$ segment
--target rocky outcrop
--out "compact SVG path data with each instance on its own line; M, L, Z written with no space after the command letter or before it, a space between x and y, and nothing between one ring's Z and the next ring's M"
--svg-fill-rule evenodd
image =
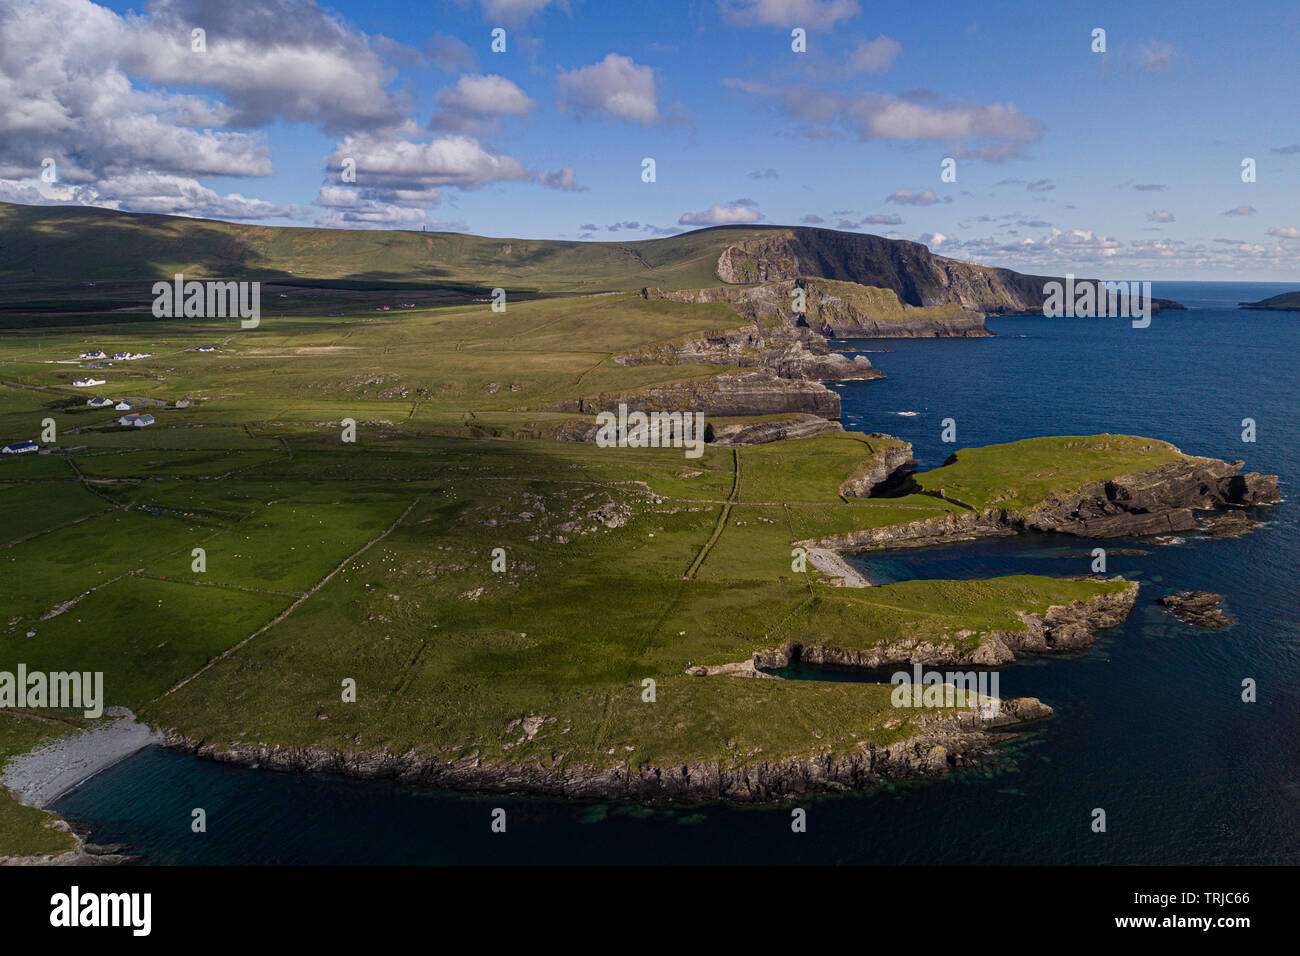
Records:
M986 337L991 335L984 324L984 313L965 310L958 305L916 306L905 303L892 290L816 278L800 277L748 287L669 291L642 289L642 296L697 304L725 302L761 329L785 328L805 329L825 337ZM797 311L795 305L801 298L804 310Z
M1046 298L1044 283L1064 280L1023 274L936 255L921 243L814 228L790 228L741 238L721 251L716 268L717 275L726 283L745 284L795 279L810 276L890 290L902 304L913 306L956 306L963 310L986 314L1039 313ZM1153 311L1184 308L1169 300L1153 299Z
M767 370L746 370L714 376L706 379L651 387L639 393L603 396L565 401L556 410L590 414L617 410L620 403L642 411L696 411L711 417L761 416L800 413L837 421L840 414L839 395L819 383L784 379Z
M1223 599L1222 595L1206 591L1182 591L1156 599L1157 603L1169 609L1171 614L1181 622L1202 628L1213 629L1227 628L1236 623L1235 619L1221 609Z
M613 358L616 363L626 366L649 364L699 364L768 369L783 378L811 381L822 380L870 379L885 377L865 356L848 356L830 349L823 337L794 326L759 329L756 324L737 329L708 332L677 344L662 343Z
M940 516L904 524L863 530L797 543L851 552L880 548L923 546L957 538L1012 534L1024 531L1052 532L1098 538L1196 531L1198 525L1193 511L1227 505L1256 505L1281 501L1276 475L1239 474L1244 462L1225 462L1214 459L1187 457L1149 470L1102 481L1089 482L1076 490L1048 495L1043 501L1029 509L988 508Z
M868 436L868 441L872 442L875 452L871 459L840 485L840 493L847 497L867 498L882 487L899 482L903 475L909 473L916 463L913 454L913 445L880 433L873 433Z
M786 800L806 794L864 790L890 780L943 776L955 767L967 765L1005 736L994 731L1052 715L1052 709L1035 698L1002 699L997 715L987 716L973 711L922 716L919 734L889 745L863 743L844 754L816 753L772 761L758 760L732 765L709 760L666 766L619 764L614 766L522 764L502 764L485 760L478 754L450 762L422 753L393 754L386 752L346 753L319 746L302 748L259 745L219 746L170 733L167 746L210 759L288 772L340 774L353 777L391 779L408 784L426 784L452 790L498 793L520 793L583 799L624 799L654 801L766 803Z
M1019 613L1025 626L1023 630L987 632L974 641L975 631L964 630L931 639L912 637L864 648L843 648L805 641L789 641L775 649L756 653L753 658L754 667L766 670L782 669L795 661L860 670L871 670L907 664L995 666L1013 662L1018 654L1044 654L1069 652L1091 645L1100 631L1123 622L1135 604L1139 588L1138 583L1126 582L1124 589L1063 605L1053 605L1042 614ZM1124 581L1116 577L1099 580Z
M723 425L717 425L706 422L706 441L721 446L741 446L767 443L780 440L806 438L828 433L844 431L838 422L810 415L801 415L776 421L767 421L750 423L734 422Z

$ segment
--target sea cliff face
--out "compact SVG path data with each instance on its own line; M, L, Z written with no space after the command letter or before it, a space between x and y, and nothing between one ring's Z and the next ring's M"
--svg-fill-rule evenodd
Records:
M812 277L794 277L754 286L671 291L644 289L643 296L697 304L725 302L761 329L805 329L824 337L987 337L993 334L984 325L985 312L965 310L959 303L946 302L931 307L906 303L891 289ZM795 305L802 300L802 312Z
M1025 629L988 632L971 647L972 632L962 631L933 640L908 638L873 647L858 649L829 646L811 641L789 641L775 649L755 654L751 662L756 669L775 670L789 666L793 661L863 670L873 670L892 666L918 664L938 666L961 665L996 666L1014 661L1017 654L1044 654L1070 652L1094 644L1099 631L1123 623L1137 601L1139 585L1114 576L1103 580L1125 582L1123 589L1064 605L1053 605L1043 614L1020 614Z
M817 753L771 761L759 759L731 765L709 760L670 766L620 764L604 767L579 765L511 764L487 761L478 754L449 763L427 754L375 752L348 753L317 746L303 748L257 745L220 746L170 733L166 745L207 759L296 773L332 773L354 777L433 785L445 789L486 793L512 793L584 799L628 799L650 801L766 803L792 799L802 795L866 789L886 781L943 776L955 767L968 765L1002 737L993 731L1052 715L1052 709L1034 697L1002 700L997 716L945 712L923 717L921 733L891 745L861 744L852 752L838 755Z
M851 552L881 548L922 546L956 538L1013 534L1023 531L1053 532L1099 538L1193 531L1198 528L1194 510L1228 506L1247 506L1281 501L1277 476L1240 472L1244 462L1225 462L1208 458L1189 458L1145 471L1086 484L1076 490L1051 494L1029 510L991 507L879 528L867 529L797 543L806 547L822 547Z
M1040 311L1045 300L1044 283L1063 280L1024 274L935 255L923 244L875 236L818 229L794 228L781 232L742 239L724 249L718 260L716 273L723 282L738 284L787 280L810 276L890 290L906 305L923 307L954 306L976 313L1009 314ZM1152 311L1184 308L1177 303L1156 298Z

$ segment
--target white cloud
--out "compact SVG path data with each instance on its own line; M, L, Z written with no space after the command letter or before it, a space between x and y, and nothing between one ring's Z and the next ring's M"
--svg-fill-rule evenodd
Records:
M488 19L509 25L521 25L532 16L543 11L551 4L552 0L479 0L479 5L484 16Z
M1039 120L1020 112L1013 103L997 103L982 105L942 102L936 94L924 90L902 96L865 92L850 97L830 89L805 84L777 87L759 82L730 78L722 80L725 86L768 98L786 115L805 124L803 135L816 139L833 137L837 125L851 131L861 140L931 142L942 143L952 156L998 162L1021 155L1026 147L1042 138L1043 126Z
M431 127L437 129L450 129L476 133L497 128L502 117L527 115L537 105L516 83L498 75L462 75L454 86L442 89L433 97L438 110L432 118Z
M1165 223L1170 223L1176 221L1172 212L1168 210L1154 210L1146 216L1147 221Z
M923 206L937 204L943 201L938 196L934 190L928 189L923 191L899 190L893 193L884 200L887 203Z
M752 201L739 200L727 205L714 204L707 209L696 213L684 213L678 220L679 225L715 225L759 222L762 218Z
M394 190L452 186L466 190L474 190L493 182L525 180L530 173L521 162L507 155L490 153L473 137L462 135L441 136L427 142L378 138L362 135L345 137L326 161L331 170L340 170L345 159L354 159L358 186Z
M849 66L854 70L860 72L887 72L902 54L902 46L891 38L881 35L873 40L862 43L849 57Z
M138 171L102 179L93 184L71 185L49 184L37 178L25 180L0 180L0 201L16 202L30 205L83 205L150 213L230 220L258 220L270 218L303 218L307 211L295 205L284 206L238 193L220 194L193 179L174 175Z
M1255 215L1257 211L1254 207L1247 205L1242 205L1226 211L1221 215L1230 216L1235 216L1237 217Z
M648 125L660 122L661 116L657 103L655 72L651 67L637 64L629 57L610 52L601 62L559 74L557 81L561 108L573 110L582 115L608 114L622 119Z
M1294 227L1276 227L1271 228L1267 231L1268 235L1283 239L1300 239L1300 228Z
M798 27L809 29L828 29L840 20L851 18L861 12L857 0L718 0L718 5L725 18L739 26L768 26L788 29Z

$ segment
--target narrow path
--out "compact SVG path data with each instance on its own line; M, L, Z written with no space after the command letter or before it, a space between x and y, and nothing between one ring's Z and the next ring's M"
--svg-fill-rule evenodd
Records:
M733 506L738 501L741 479L741 467L739 453L739 448L733 448L733 460L734 464L733 485L728 499L723 505L721 513L712 535L706 542L694 561L683 577L687 580L693 580L714 545L725 529Z
M292 612L313 596L337 574L362 554L391 533L407 516L423 498L418 496L404 510L393 523L351 555L346 558L312 587L273 619L248 636L215 657L194 673L182 679L162 694L157 700L172 694L247 644L252 640L287 618Z

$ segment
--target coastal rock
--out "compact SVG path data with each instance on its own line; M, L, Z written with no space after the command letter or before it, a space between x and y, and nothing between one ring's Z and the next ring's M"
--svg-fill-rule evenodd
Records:
M1194 511L1232 505L1253 505L1280 501L1276 475L1238 474L1244 463L1189 457L1145 471L1089 483L1073 491L1052 493L1030 509L1015 509L990 507L894 525L797 542L800 546L829 548L844 551L862 551L878 548L919 547L958 539L1015 534L1025 531L1050 532L1097 538L1188 532L1198 529Z
M1017 314L1042 311L1046 282L1063 280L1041 276L1023 275L1006 269L994 268L936 255L921 243L869 235L808 228L790 228L779 233L745 237L725 248L717 260L716 273L722 281L735 284L768 283L811 275L891 291L901 303L915 307L953 306L976 313ZM1152 299L1153 311L1184 308L1170 300Z
M641 411L696 411L711 417L734 417L776 415L794 413L813 415L830 420L838 420L840 413L840 395L818 383L784 379L767 370L748 370L722 374L701 380L652 387L640 393L603 396L566 401L556 406L557 410L593 415L603 411L617 411L620 403Z
M1136 604L1139 588L1136 582L1125 582L1125 589L1062 605L1052 605L1042 614L1019 614L1026 628L1018 631L995 631L984 634L973 649L969 648L970 631L941 636L936 642L908 638L864 649L835 647L803 641L788 641L777 648L756 653L753 658L754 667L764 670L779 670L796 661L866 671L907 664L942 665L1001 665L1016 660L1016 652L1023 654L1065 653L1091 645L1100 631L1123 622ZM1119 576L1100 580L1125 581Z
M1221 609L1222 595L1206 591L1182 591L1156 599L1157 603L1169 609L1171 614L1180 621L1198 627L1210 629L1220 629L1228 627L1236 623L1235 619Z
M805 438L827 433L844 431L840 423L810 415L799 415L787 419L752 423L736 422L718 426L706 422L706 441L721 446L740 446L760 444L781 440Z
M168 733L168 746L209 759L297 773L328 773L435 785L444 789L498 793L521 793L582 799L624 799L653 801L769 803L791 799L808 793L831 793L865 789L893 780L942 776L955 767L967 765L1007 735L993 732L1050 716L1053 710L1036 698L1003 699L997 715L987 716L974 712L938 713L922 718L919 734L887 746L863 743L846 754L812 754L775 761L754 760L737 764L704 761L672 766L634 765L624 762L612 767L492 763L476 755L448 762L426 754L348 753L317 746L302 748L243 744L219 746Z
M873 493L885 486L897 482L916 465L912 445L879 432L867 436L875 452L869 461L841 484L839 490L843 496L864 498L871 497Z

